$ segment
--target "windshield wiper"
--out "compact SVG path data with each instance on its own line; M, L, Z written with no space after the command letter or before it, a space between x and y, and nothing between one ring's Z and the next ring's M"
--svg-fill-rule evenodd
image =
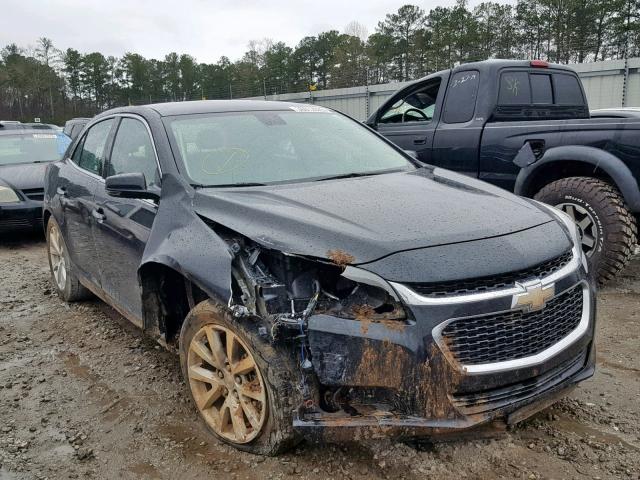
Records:
M397 170L382 170L384 171L362 172L354 172L343 174L332 176L323 177L313 180L316 181L321 181L338 179L351 178L378 175L387 173L391 173Z
M264 186L268 185L264 183L252 182L240 182L238 183L221 184L207 185L197 185L198 188L215 188L236 187L241 187L260 186Z

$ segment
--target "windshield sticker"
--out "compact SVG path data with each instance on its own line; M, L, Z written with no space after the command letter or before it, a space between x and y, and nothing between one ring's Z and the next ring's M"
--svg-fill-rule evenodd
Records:
M306 105L302 104L300 105L290 106L289 108L294 111L299 112L321 112L326 113L330 112L330 110L326 108L320 106L312 105Z
M56 139L57 137L57 135L53 134L33 134L32 136L33 138L50 139Z

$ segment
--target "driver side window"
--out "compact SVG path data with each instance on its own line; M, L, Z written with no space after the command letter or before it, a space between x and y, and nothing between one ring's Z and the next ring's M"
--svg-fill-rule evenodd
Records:
M435 112L436 102L441 83L441 79L437 78L418 89L413 91L403 98L400 99L383 111L378 121L379 124L400 124L420 122L430 122L433 118Z

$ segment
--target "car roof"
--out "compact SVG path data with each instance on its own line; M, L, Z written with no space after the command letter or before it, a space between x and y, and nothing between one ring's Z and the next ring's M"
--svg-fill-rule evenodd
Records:
M70 119L65 122L65 125L69 124L87 122L92 118L89 117L77 117Z
M241 112L246 111L283 111L295 109L314 108L311 105L302 103L258 100L200 100L198 101L190 101L159 103L135 107L122 107L109 110L101 114L101 117L107 115L118 113L149 113L152 111L161 116L183 115L209 113Z
M29 135L33 134L50 135L62 135L62 132L54 129L37 129L31 128L25 127L27 128L20 128L6 129L0 128L0 136L17 135Z

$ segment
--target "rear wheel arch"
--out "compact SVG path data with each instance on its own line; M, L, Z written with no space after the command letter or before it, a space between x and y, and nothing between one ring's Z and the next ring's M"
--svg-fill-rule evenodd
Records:
M640 189L638 185L638 181L630 170L620 159L609 153L592 147L575 146L571 147L558 147L547 151L541 160L521 170L516 180L515 193L527 197L532 197L548 184L564 178L577 177L589 177L601 180L608 183L619 190L627 204L633 212L640 212Z

